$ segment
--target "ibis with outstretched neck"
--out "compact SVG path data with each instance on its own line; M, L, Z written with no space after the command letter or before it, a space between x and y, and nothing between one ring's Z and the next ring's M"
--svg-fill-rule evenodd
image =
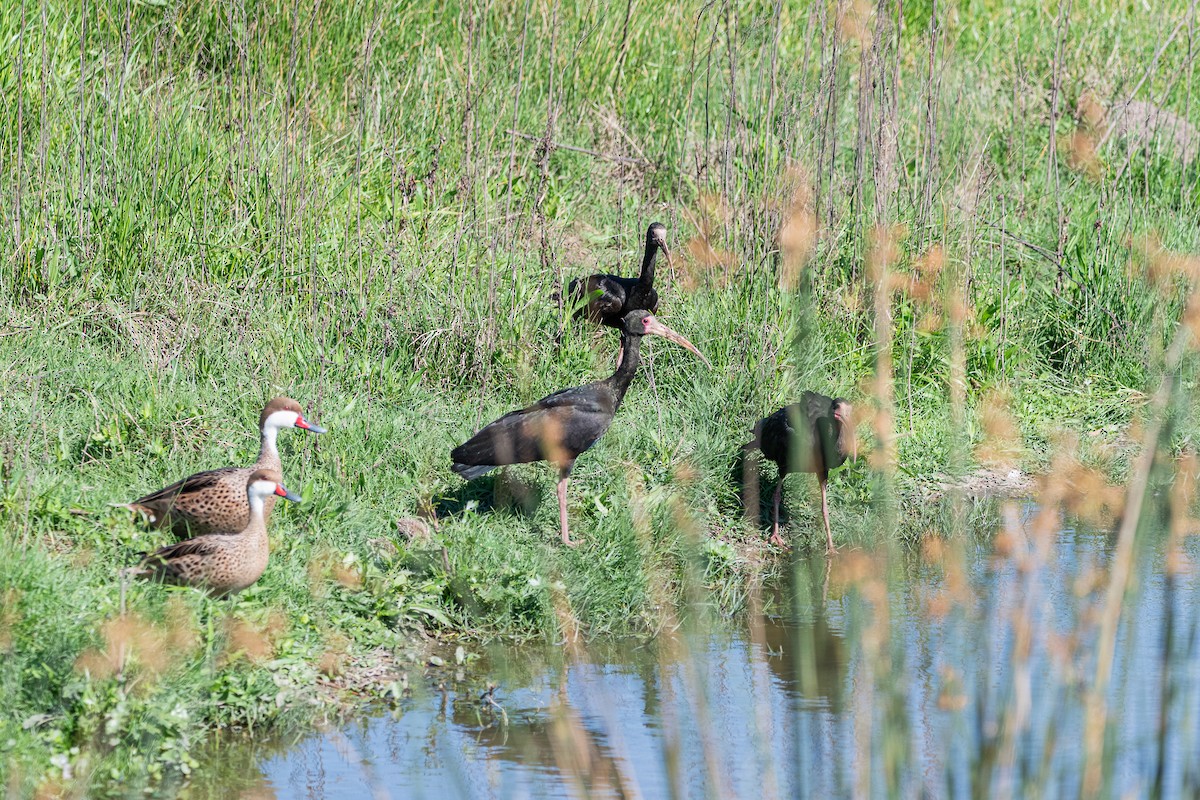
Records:
M552 462L559 470L557 491L562 544L573 546L579 542L570 538L566 498L568 481L576 459L594 445L609 427L640 365L640 348L643 337L650 335L661 336L687 349L711 366L701 352L683 336L660 322L646 310L635 310L625 315L621 326L624 357L613 374L605 379L553 393L525 408L508 413L480 430L468 440L451 451L452 469L466 480L472 480L499 466L544 461Z

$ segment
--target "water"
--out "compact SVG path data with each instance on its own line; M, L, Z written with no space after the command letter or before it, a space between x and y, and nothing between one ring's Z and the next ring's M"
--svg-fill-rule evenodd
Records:
M652 640L590 644L571 653L562 647L491 647L466 680L421 694L341 729L323 730L274 747L232 746L221 748L220 795L281 798L612 797L942 797L999 796L1079 797L1084 769L1085 697L1094 677L1096 626L1113 541L1107 534L1066 529L1051 537L1044 558L997 557L993 541L968 541L942 553L843 554L831 572L817 559L763 598L763 611L736 622L688 625ZM1122 618L1108 700L1108 754L1102 764L1105 795L1149 796L1158 777L1164 796L1193 794L1200 785L1200 671L1196 575L1182 572L1169 590L1161 553L1149 548L1139 554L1135 587ZM491 679L508 722L478 698ZM1168 664L1169 710L1160 732L1164 664ZM1185 540L1186 560L1197 564L1200 542ZM1168 618L1174 635L1168 658L1163 643ZM205 795L203 779L190 793Z

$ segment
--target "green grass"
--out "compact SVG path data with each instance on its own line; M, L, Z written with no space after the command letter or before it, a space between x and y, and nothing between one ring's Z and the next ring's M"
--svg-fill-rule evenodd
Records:
M18 592L18 619L0 669L2 780L33 786L56 754L94 747L122 777L170 759L131 740L98 743L107 718L137 701L117 727L144 742L180 742L216 725L278 722L273 674L285 671L303 686L332 631L350 638L353 649L406 647L415 627L488 636L554 633L556 583L590 635L654 628L696 569L727 609L762 568L761 530L744 525L730 469L755 420L808 388L851 396L863 409L876 346L865 256L879 190L885 222L903 224L896 270L906 272L932 241L945 246L948 278L966 288L964 430L951 425L952 331L944 324L916 330L928 313L946 313L898 294L891 309L902 491L928 473L970 468L959 456L984 436L974 410L990 390L1008 390L1032 470L1046 465L1058 430L1082 433L1085 453L1121 476L1128 456L1108 459L1087 449L1117 437L1135 417L1183 304L1184 286L1160 295L1130 270L1131 243L1153 234L1171 251L1196 251L1200 173L1157 148L1129 153L1119 140L1100 152L1101 178L1047 163L1051 88L1061 75L1059 137L1069 135L1083 90L1120 99L1149 74L1138 95L1194 119L1187 26L1146 72L1186 5L1076 4L1056 70L1055 8L1036 3L969 2L940 13L933 133L926 112L930 3L905 3L899 58L897 191L878 188L873 148L859 148L860 42L836 38L821 6L633 3L630 19L603 4L311 3L275 2L0 5L0 220L0 547L0 592ZM267 397L296 396L328 436L283 435L286 483L307 502L276 512L269 572L228 612L248 619L279 611L288 631L273 667L219 664L222 634L166 673L146 695L82 676L71 665L120 607L119 565L163 537L138 533L116 504L196 470L253 459L253 422ZM449 471L448 449L500 413L611 370L616 337L573 322L558 297L569 278L597 270L633 273L647 224L664 221L677 258L661 271L662 317L705 350L713 370L658 341L609 434L580 460L571 484L572 523L585 546L558 549L552 473L542 466L513 470L525 499L493 504L492 481L466 486ZM839 540L852 545L921 534L927 511L893 525L865 461L835 476L831 491ZM798 165L817 193L822 234L806 270L807 294L780 289L777 235L794 187L788 165ZM788 479L793 538L803 548L820 539L812 478ZM167 596L181 596L197 619L216 612L191 593L130 586L128 607L157 620ZM388 547L397 519L431 509L440 514L433 544ZM358 563L362 589L310 577L310 564ZM686 246L704 233L726 260L705 265ZM543 148L511 130L593 152ZM879 98L868 96L868 133L879 122ZM1063 255L1058 266L1020 241ZM98 771L88 779L99 792L113 776ZM27 643L51 631L44 654Z

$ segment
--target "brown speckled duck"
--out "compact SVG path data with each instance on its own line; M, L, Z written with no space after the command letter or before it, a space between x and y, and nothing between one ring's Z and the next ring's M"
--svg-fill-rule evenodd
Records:
M128 506L143 514L153 527L171 529L179 538L208 534L227 534L242 531L249 523L250 508L247 502L246 485L251 474L259 470L281 473L281 462L276 443L277 433L284 428L298 428L313 433L324 433L326 429L305 420L298 402L290 398L278 397L268 402L260 417L261 446L257 462L249 468L229 467L197 473L135 500ZM264 519L269 519L276 498L270 495L264 501Z
M164 547L144 557L140 565L129 570L129 574L170 583L195 586L206 589L213 595L219 597L238 592L250 586L260 578L268 563L269 549L266 525L266 504L279 496L298 503L300 498L287 491L282 484L280 474L273 470L256 470L249 477L243 488L249 510L249 522L239 533L203 535Z

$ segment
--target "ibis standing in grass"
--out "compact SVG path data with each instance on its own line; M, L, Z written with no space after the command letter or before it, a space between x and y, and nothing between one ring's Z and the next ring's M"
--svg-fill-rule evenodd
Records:
M833 543L828 507L827 486L829 472L841 466L851 454L857 459L851 404L842 398L832 398L807 390L798 402L780 409L757 423L754 429L754 439L743 448L748 451L756 449L778 465L779 475L773 498L773 525L771 542L781 546L785 544L779 533L779 510L784 479L787 474L799 472L816 473L820 489L822 510L829 554L837 551Z
M568 296L575 302L582 303L576 315L613 328L622 328L625 316L631 311L642 310L654 315L658 308L658 294L654 288L655 264L659 249L670 262L670 253L666 243L666 229L661 223L655 222L647 230L644 255L640 274L637 278L605 274L595 274L582 279L572 280L568 288ZM623 350L618 352L618 364L621 360Z
M571 547L579 542L570 538L566 497L568 480L576 459L593 445L607 430L628 389L640 363L640 344L645 335L658 335L686 348L711 367L707 360L693 344L680 334L659 322L647 310L634 310L622 319L622 346L624 357L610 378L554 393L523 409L511 412L483 428L467 441L451 451L453 470L467 480L472 480L499 466L548 460L559 469L557 492L562 543Z

